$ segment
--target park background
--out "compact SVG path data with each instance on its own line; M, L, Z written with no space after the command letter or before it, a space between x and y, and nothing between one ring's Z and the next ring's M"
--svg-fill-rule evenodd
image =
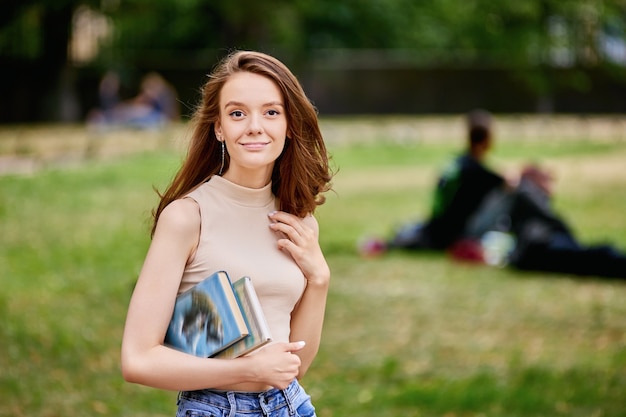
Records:
M624 0L504 0L495 2L487 0L420 2L412 0L277 0L259 1L157 0L3 0L0 18L0 122L80 121L97 102L97 82L107 70L117 71L122 76L122 92L129 96L136 92L141 77L152 70L161 73L176 89L187 115L197 101L198 87L217 60L234 48L263 50L276 56L291 67L322 114L421 114L460 113L478 105L498 113L623 113L626 109L626 25Z
M459 1L418 2L406 0L350 1L128 1L4 0L0 17L0 306L0 416L172 416L177 395L124 383L119 372L119 344L128 300L149 241L149 214L157 200L152 187L164 188L182 158L188 133L186 121L198 98L198 88L217 59L233 48L257 49L277 55L295 71L320 112L320 122L338 173L327 203L318 210L324 249L333 273L321 352L303 383L313 396L320 416L622 416L626 414L626 287L619 281L518 271L454 262L444 254L398 254L376 259L359 258L355 244L366 235L387 233L400 222L426 215L436 174L463 143L463 112L483 106L496 114L497 145L490 162L501 169L517 168L531 159L550 168L557 175L556 205L584 241L610 241L626 249L626 199L625 40L626 4L622 1ZM155 130L119 129L96 131L85 128L84 117L97 102L97 85L103 73L111 68L123 75L123 93L132 98L144 73L157 71L176 87L183 109L182 121Z

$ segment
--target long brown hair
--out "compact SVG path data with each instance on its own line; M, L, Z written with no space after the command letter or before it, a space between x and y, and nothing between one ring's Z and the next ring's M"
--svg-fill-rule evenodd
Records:
M308 214L312 214L317 206L325 202L324 192L330 190L332 176L326 147L318 124L317 111L307 97L297 79L285 65L274 57L262 53L249 51L235 51L224 58L215 68L202 88L202 98L192 118L193 129L185 161L169 186L160 196L161 200L153 214L154 218L152 229L153 235L160 214L169 203L184 196L197 186L219 172L222 163L221 146L215 135L215 124L219 117L219 97L222 87L233 74L240 72L249 72L267 77L276 83L283 96L287 121L287 138L284 150L275 163L272 175L272 191L277 198L280 210L302 217ZM229 156L225 155L224 170L228 168Z

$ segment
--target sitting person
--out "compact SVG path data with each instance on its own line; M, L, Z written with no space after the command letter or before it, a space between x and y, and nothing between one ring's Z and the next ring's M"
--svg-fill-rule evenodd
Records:
M534 165L527 166L522 171L518 181L507 180L484 166L483 161L492 143L491 118L488 113L480 110L468 113L469 150L455 159L439 180L436 189L431 217L423 223L410 224L398 230L390 240L369 240L359 248L364 256L378 255L389 249L417 249L448 250L454 257L466 260L483 262L500 266L508 265L519 270L540 271L586 276L596 276L614 278L626 278L626 254L611 245L590 245L579 242L571 228L552 207L553 177L546 171ZM495 244L504 246L496 260L490 259L487 238L496 236L501 241Z
M486 263L491 263L487 257L489 248L485 247L485 236L496 234L509 236L511 245L505 248L507 253L498 255L507 258L495 264L502 266L506 264L519 270L540 271L586 276L594 276L612 278L626 278L626 254L610 244L584 244L577 239L572 229L552 207L552 176L545 171L535 166L528 166L522 172L520 183L515 189L507 192L495 192L487 197L468 223L466 237L482 242Z
M468 221L486 197L494 190L509 188L509 182L503 176L486 167L485 162L486 157L493 144L492 117L486 110L473 110L467 114L467 150L451 162L439 179L435 191L430 218L422 223L409 224L401 228L387 241L376 239L364 242L359 249L364 256L378 255L388 249L422 249L445 250L464 236Z
M542 271L587 276L596 276L612 278L626 278L626 254L609 244L582 244L576 237L570 226L552 209L551 202L550 186L545 186L553 179L532 168L524 172L519 186L511 195L511 200L508 206L510 222L510 232L515 238L516 244L509 257L510 265L520 270Z

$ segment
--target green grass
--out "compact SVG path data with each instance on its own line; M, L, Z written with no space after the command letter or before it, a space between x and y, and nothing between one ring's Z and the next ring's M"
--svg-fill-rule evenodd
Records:
M389 233L402 222L423 217L428 212L430 190L436 174L456 148L454 143L378 143L343 145L336 143L330 148L338 173L326 204L317 213L322 230L321 242L333 272L323 340L319 355L303 382L313 397L320 416L444 416L451 417L626 416L626 283L617 281L514 271L454 262L441 254L396 253L377 259L362 259L356 255L355 244L363 236ZM179 154L154 152L60 169L50 169L28 176L8 175L0 178L0 341L0 416L173 416L176 394L124 383L119 372L119 346L128 300L149 241L149 213L157 201L152 186L163 187L176 169ZM626 144L622 141L596 143L580 139L556 144L511 140L498 144L491 162L498 167L519 166L526 160L540 160L557 173L556 203L584 240L609 240L626 250L626 177L623 173Z

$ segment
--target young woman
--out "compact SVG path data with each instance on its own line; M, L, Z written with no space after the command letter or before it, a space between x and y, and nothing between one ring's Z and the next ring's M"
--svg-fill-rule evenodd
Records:
M163 389L180 391L178 415L227 415L231 416L282 415L315 416L309 397L297 383L311 365L319 347L330 277L330 271L318 242L319 227L313 214L316 207L324 202L323 193L329 190L332 175L316 112L296 78L285 65L273 57L257 52L237 51L224 58L211 75L202 90L202 99L192 121L194 128L186 159L155 210L152 241L130 302L123 338L121 357L123 377L128 381ZM200 358L177 351L163 344L176 296L217 270L225 270L234 279L244 276L251 276L272 333L273 342L247 356L234 359Z

